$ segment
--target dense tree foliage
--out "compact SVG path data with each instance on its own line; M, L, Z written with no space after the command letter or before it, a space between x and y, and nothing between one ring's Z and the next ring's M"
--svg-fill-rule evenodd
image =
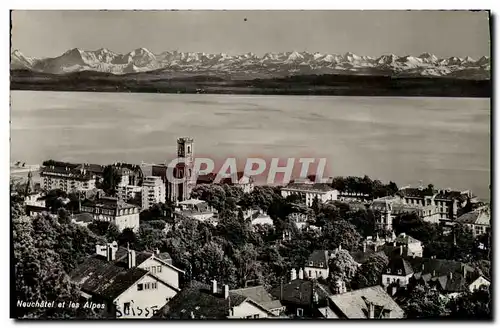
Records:
M392 181L387 184L383 184L380 180L371 180L366 174L363 178L350 176L346 177L335 177L332 182L332 187L342 192L359 193L368 195L372 199L387 196L394 195L398 190L397 185Z
M437 291L425 286L418 285L405 293L409 296L399 303L405 312L406 317L410 319L425 318L438 318L442 316L446 313L446 304Z
M450 316L455 319L461 319L488 320L492 319L492 312L491 295L490 290L484 290L480 289L472 293L468 292L450 301L448 305L450 312Z
M388 258L384 255L375 253L369 257L366 262L362 264L360 268L357 271L351 282L352 289L356 289L378 285L381 283L381 276L383 271L388 263Z
M103 190L107 195L111 196L115 196L117 192L117 187L121 180L120 170L114 165L109 165L104 167L102 180L98 184L98 188Z

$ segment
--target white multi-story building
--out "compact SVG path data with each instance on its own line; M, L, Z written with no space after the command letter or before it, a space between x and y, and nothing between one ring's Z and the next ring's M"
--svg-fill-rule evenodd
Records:
M149 176L144 179L142 189L142 209L148 209L153 205L159 203L164 203L166 199L166 194L165 185L161 177L157 176Z
M131 204L126 203L115 198L107 197L100 197L93 201L86 199L81 202L80 211L83 213L89 213L93 215L94 220L111 222L117 226L120 231L129 228L136 232L139 228L139 208Z
M309 257L304 268L304 270L306 277L313 279L321 278L326 279L329 277L329 260L328 251L324 250L315 250Z
M68 193L78 191L86 191L94 189L96 186L96 175L85 168L81 168L65 166L66 167L58 166L46 166L40 168L40 180L42 189L47 190L59 189Z
M297 195L304 199L307 206L312 206L314 199L317 198L320 203L325 203L329 201L334 201L338 199L339 192L327 184L319 183L314 183L310 181L300 182L291 183L281 189L281 195L285 198L292 195Z
M174 297L179 291L179 276L185 272L172 265L170 257L167 253L151 252L139 252L121 247L115 242L102 246L96 244L96 253L81 264L70 273L71 279L80 286L81 293L83 297L97 304L105 304L109 315L114 318L141 319L150 318Z

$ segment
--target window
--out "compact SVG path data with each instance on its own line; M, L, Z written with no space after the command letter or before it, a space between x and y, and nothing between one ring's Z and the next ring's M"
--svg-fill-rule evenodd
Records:
M154 275L156 272L156 267L154 266L152 268L151 266L151 271Z
M303 309L302 308L298 308L297 311L297 316L302 317L303 315Z
M397 274L402 274L402 270L400 269L399 268L397 272L399 273Z
M311 260L309 263L309 266L313 266L313 262Z
M311 270L309 270L309 277L313 276L312 275Z
M252 315L248 315L250 316L246 316L246 319L251 319L252 317Z
M322 263L321 261L319 266L322 268L324 264L323 261Z
M157 273L161 273L162 266L161 268L161 266L157 266Z
M256 314L252 317L255 318L259 318L259 314Z
M387 284L390 284L390 279L389 276L386 280Z
M145 289L150 289L150 283L145 283Z
M126 302L125 304L124 302L124 314L127 315L130 313L130 302Z
M137 290L139 291L143 290L143 284L142 283L137 285Z
M157 283L155 282L153 283L151 283L151 288L153 289L157 289Z
M391 273L391 271L389 267L387 270L387 273Z

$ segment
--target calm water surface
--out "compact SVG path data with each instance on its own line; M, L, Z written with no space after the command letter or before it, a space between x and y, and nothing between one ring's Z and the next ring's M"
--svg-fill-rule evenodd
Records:
M490 99L450 98L355 97L266 96L145 94L13 91L11 95L11 162L18 160L32 164L51 158L66 161L101 163L124 162L164 162L175 157L176 138L180 136L193 136L196 155L208 155L218 157L233 156L302 157L306 156L327 157L330 175L366 175L386 181L393 180L400 185L432 182L436 187L470 189L482 198L489 199L490 169Z

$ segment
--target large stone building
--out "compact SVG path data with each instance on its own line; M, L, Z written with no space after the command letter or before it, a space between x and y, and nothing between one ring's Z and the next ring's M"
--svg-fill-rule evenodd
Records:
M66 192L86 191L94 189L96 186L97 175L86 167L85 165L73 165L61 166L52 165L48 166L44 166L40 168L40 177L42 189L49 191L49 190L58 189L62 190Z
M116 198L106 197L98 197L94 201L87 199L83 200L80 205L80 211L83 213L89 213L93 216L94 220L110 222L116 225L120 231L129 228L136 232L139 230L139 208L133 205L121 201Z
M144 179L142 189L142 209L149 209L152 205L160 203L165 203L166 197L165 183L163 181L161 177L157 176L149 176Z
M338 199L339 192L327 184L321 183L315 183L311 181L307 180L308 181L294 182L289 184L281 189L281 195L285 198L289 196L296 195L302 198L305 202L307 206L312 206L314 199L318 199L319 203L325 203L329 201L334 201Z

